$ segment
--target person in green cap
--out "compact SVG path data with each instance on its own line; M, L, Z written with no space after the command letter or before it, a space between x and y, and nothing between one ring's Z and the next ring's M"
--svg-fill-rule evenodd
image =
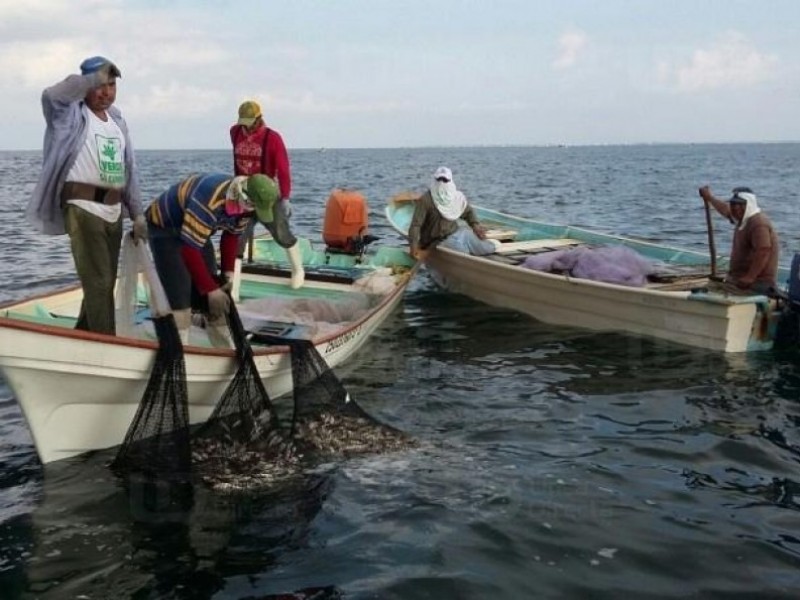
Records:
M272 223L279 191L273 180L265 175L240 176L232 177L226 174L193 174L174 184L155 198L146 211L150 243L156 268L163 285L184 344L188 342L193 307L207 313L207 332L214 346L230 346L226 323L231 299L227 288L232 280L235 261L240 237L254 218L264 224ZM210 237L221 230L219 252L224 284L219 283L214 249Z

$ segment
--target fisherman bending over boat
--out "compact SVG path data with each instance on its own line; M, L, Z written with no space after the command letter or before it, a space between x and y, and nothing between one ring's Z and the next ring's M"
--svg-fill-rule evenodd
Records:
M729 269L725 281L739 289L761 294L773 294L777 288L776 280L779 256L779 248L778 237L769 219L758 206L756 195L747 187L738 187L733 190L731 198L726 202L712 195L709 186L699 188L700 197L736 226L733 238Z
M134 153L126 122L114 104L120 70L107 58L96 56L84 60L80 66L81 75L74 74L44 90L41 100L46 126L44 138L42 171L26 210L26 218L37 230L50 235L68 234L77 274L83 289L83 298L76 328L115 335L114 290L123 229L122 221L123 207L133 221L133 238L135 243L147 237L147 227L143 216Z
M208 315L207 331L212 344L219 346L229 346L226 317L230 308L230 291L239 238L254 217L264 225L272 223L278 190L273 180L262 174L232 177L225 174L195 174L173 185L157 197L147 209L146 214L156 269L163 284L183 343L187 343L192 320L192 308L205 309ZM217 230L222 232L219 246L221 266L225 281L221 286L215 276L216 262L211 237Z
M239 120L229 129L233 149L234 175L245 176L261 173L277 181L280 193L280 201L276 204L273 222L265 226L277 244L286 250L292 270L290 286L296 289L303 285L305 275L300 247L289 226L291 211L290 197L291 193L291 176L289 158L284 142L279 132L265 125L260 105L254 101L245 101L238 109ZM245 246L253 235L254 221L251 221L247 231L241 237L235 266L234 287L232 294L235 300L238 295L238 283Z
M495 241L486 239L485 230L481 225L463 193L458 190L454 184L451 170L446 167L439 167L434 174L434 180L429 190L416 201L414 213L408 232L411 255L418 260L424 260L430 250L438 245L474 255L485 255L493 253L499 244ZM470 227L464 228L459 226L459 219L464 220Z

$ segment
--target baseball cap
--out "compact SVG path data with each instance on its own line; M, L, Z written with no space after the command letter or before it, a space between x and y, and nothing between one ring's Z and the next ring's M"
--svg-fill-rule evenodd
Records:
M81 75L87 75L97 71L106 64L110 64L110 75L121 78L121 72L113 62L102 56L94 56L84 60L80 65Z
M278 190L274 181L265 175L261 174L250 175L247 181L247 186L245 191L248 197L253 204L258 220L262 223L270 223L274 220L273 209L278 197Z
M261 106L256 101L245 101L239 106L238 113L239 117L238 120L238 124L248 127L252 126L257 119L262 116Z
M448 182L451 182L453 178L451 170L447 167L441 166L435 171L434 176L434 180L444 179Z

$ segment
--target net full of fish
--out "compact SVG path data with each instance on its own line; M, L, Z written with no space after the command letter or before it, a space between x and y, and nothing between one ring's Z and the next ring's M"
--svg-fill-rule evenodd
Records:
M291 441L280 430L272 430L263 438L251 443L245 443L209 437L194 439L192 446L192 469L202 482L216 490L229 491L266 487L299 473L302 469L301 462L302 456Z
M407 434L364 416L355 416L326 411L321 411L312 418L306 418L296 421L294 436L299 445L308 451L329 455L338 455L349 456L359 454L392 452L412 447L415 443Z

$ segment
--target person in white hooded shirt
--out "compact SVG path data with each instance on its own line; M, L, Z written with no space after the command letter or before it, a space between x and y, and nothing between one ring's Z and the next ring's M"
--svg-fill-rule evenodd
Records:
M498 242L486 238L486 233L463 193L457 189L450 169L443 166L436 169L430 189L416 201L414 214L408 232L410 247L409 252L415 259L424 260L431 249L438 245L474 255L485 255L493 253L498 246ZM470 228L460 227L459 220L464 220Z
M779 255L779 244L778 237L770 221L759 207L757 197L749 187L735 187L730 198L727 202L713 196L708 185L698 189L701 198L723 216L736 226L734 234L726 282L735 285L737 289L766 294L774 293L778 287L776 281Z

